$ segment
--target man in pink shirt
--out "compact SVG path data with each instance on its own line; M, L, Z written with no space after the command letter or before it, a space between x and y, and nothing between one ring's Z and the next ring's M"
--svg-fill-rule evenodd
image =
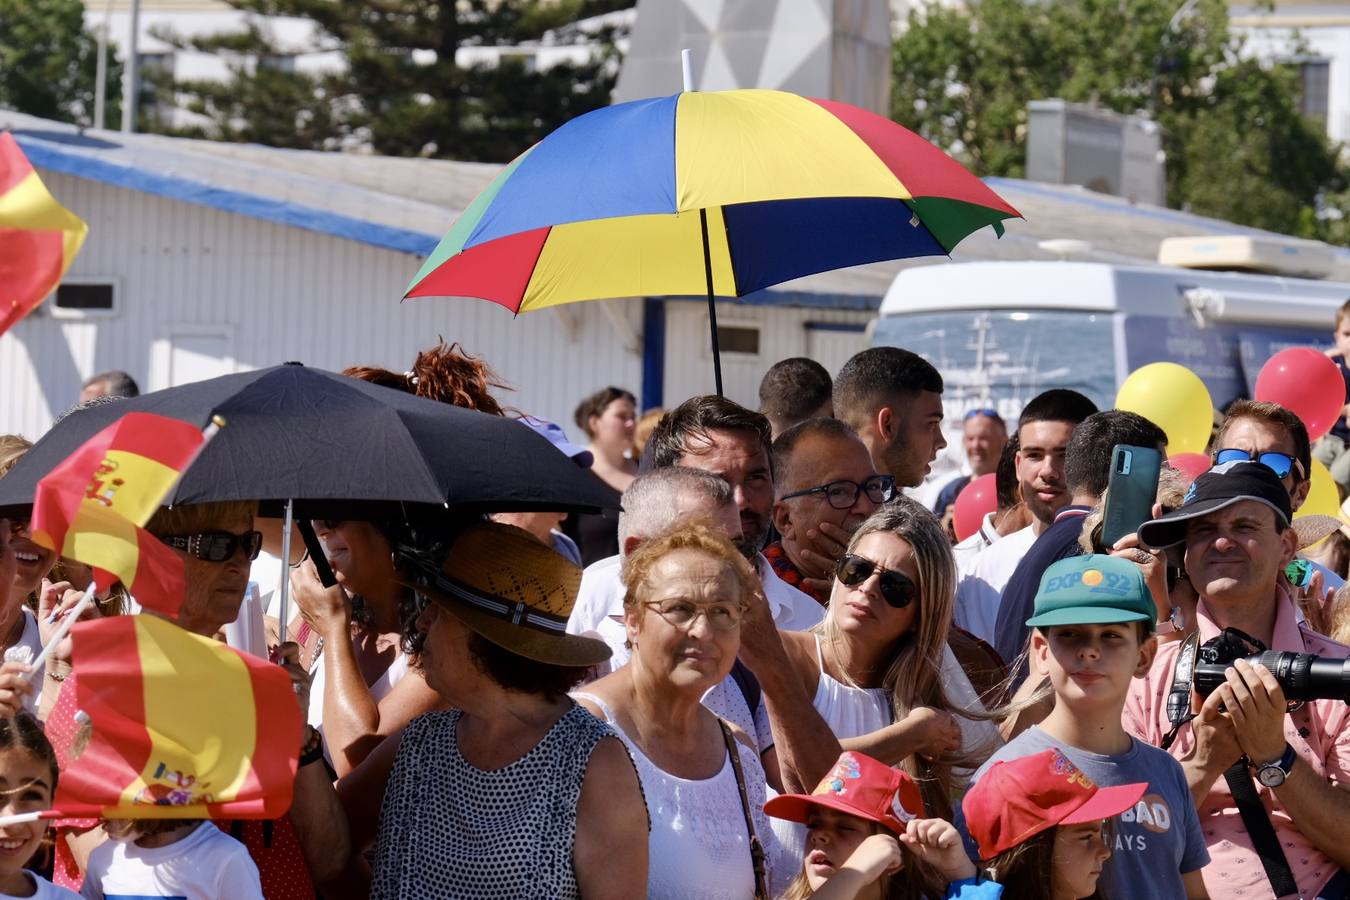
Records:
M1169 752L1183 764L1212 861L1202 872L1210 897L1272 898L1276 895L1223 774L1244 755L1255 784L1301 897L1345 897L1350 854L1350 708L1343 700L1314 700L1289 713L1278 680L1265 668L1240 660L1227 670L1226 681L1204 700L1192 694L1194 720L1180 726ZM1294 555L1297 539L1290 526L1290 496L1273 472L1258 462L1225 463L1198 477L1181 508L1140 527L1141 542L1156 548L1175 548L1200 599L1196 614L1200 644L1218 636L1226 628L1237 628L1274 650L1346 658L1350 650L1299 623L1294 602L1280 574ZM1159 745L1172 727L1165 706L1183 641L1163 644L1147 677L1134 680L1122 716L1126 729L1145 741Z

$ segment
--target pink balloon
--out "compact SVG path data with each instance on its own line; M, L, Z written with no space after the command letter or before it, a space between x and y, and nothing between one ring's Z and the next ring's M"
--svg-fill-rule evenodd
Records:
M1212 461L1207 455L1198 453L1186 453L1169 456L1166 464L1179 471L1185 476L1185 480L1188 485L1204 472L1211 468Z
M994 473L990 473L971 480L958 494L954 503L953 522L954 531L958 540L964 540L978 530L986 514L996 511L997 505L997 492Z
M1262 368L1255 384L1255 399L1277 403L1298 415L1307 429L1310 441L1315 441L1328 432L1340 416L1346 401L1346 385L1338 364L1323 353L1308 347L1296 347L1277 352Z

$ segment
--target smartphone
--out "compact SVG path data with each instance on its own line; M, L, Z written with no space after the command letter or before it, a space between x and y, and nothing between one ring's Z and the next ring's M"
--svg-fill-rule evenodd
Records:
M1121 538L1137 531L1141 524L1150 519L1156 496L1163 455L1157 449L1117 444L1112 451L1110 472L1104 507L1102 542L1109 549Z

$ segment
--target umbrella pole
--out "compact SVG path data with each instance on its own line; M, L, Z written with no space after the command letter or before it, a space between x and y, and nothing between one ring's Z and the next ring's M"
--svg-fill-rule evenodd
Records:
M714 368L716 393L718 397L724 397L718 331L714 298L714 289L706 209L699 209L703 248L712 352Z
M282 574L278 588L279 594L278 617L278 644L286 643L287 637L289 606L289 578L293 521L293 499L288 499L285 506L282 539Z

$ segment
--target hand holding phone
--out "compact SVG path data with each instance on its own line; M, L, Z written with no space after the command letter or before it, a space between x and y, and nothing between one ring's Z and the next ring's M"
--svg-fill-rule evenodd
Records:
M1141 524L1150 518L1155 501L1163 456L1158 449L1117 444L1112 451L1110 471L1103 516L1102 542L1108 549L1126 535L1136 532Z

